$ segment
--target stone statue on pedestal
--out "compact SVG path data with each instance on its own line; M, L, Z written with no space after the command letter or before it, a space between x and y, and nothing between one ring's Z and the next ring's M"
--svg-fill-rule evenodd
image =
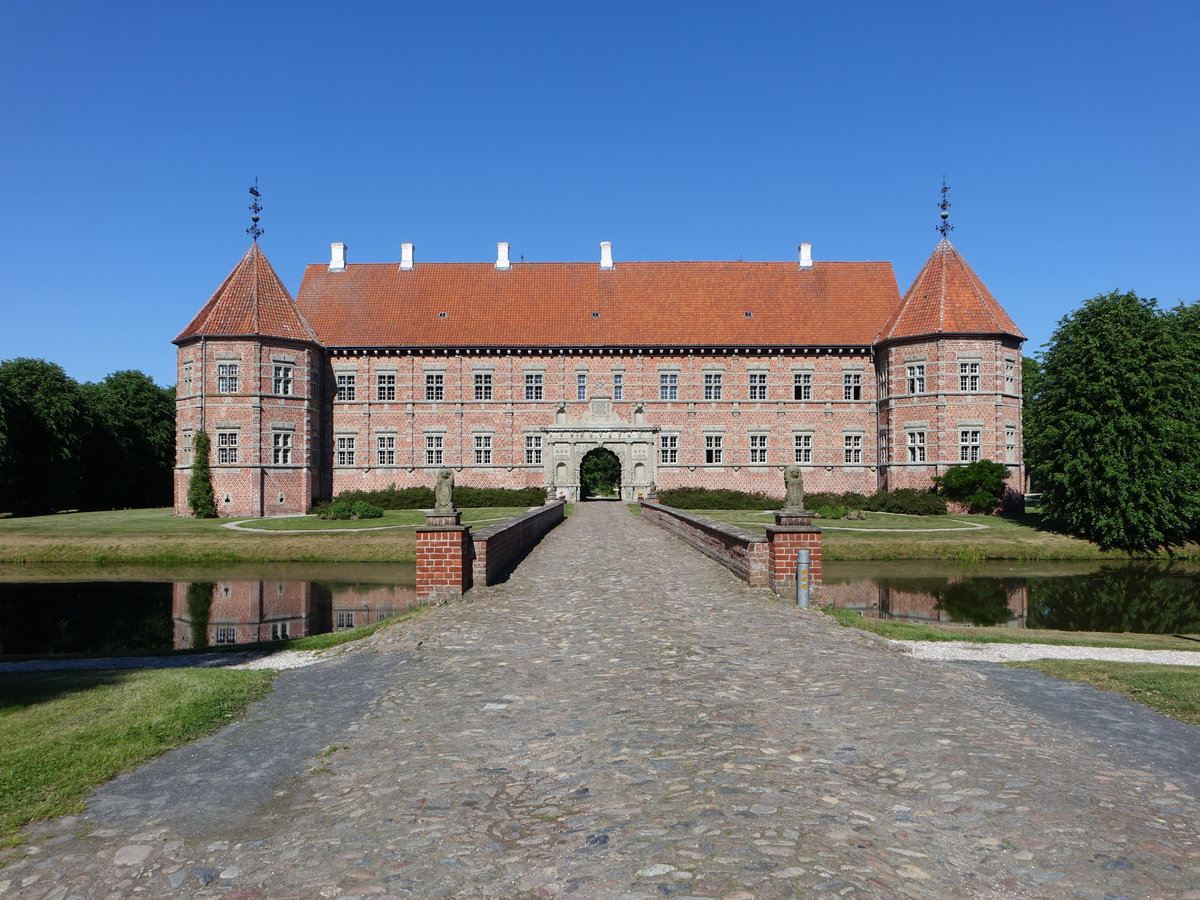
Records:
M442 469L438 474L435 489L435 511L439 513L449 513L454 511L453 497L454 479L453 472L449 469Z
M788 511L796 511L803 510L804 506L803 482L801 468L796 465L789 465L785 471L784 478L786 491L784 508Z

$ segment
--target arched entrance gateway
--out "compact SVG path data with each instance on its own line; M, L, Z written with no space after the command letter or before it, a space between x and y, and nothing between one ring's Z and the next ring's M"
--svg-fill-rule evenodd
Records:
M621 475L622 471L619 459L614 452L604 447L599 447L587 452L581 461L580 468L580 495L584 499L615 498L620 496Z
M556 413L554 425L543 428L544 442L549 451L546 455L546 479L551 493L576 502L584 497L582 471L583 462L593 451L602 450L615 456L619 469L619 483L615 486L616 496L625 501L633 501L649 493L654 479L654 457L652 452L656 439L657 427L646 425L644 411L641 406L635 406L633 422L625 421L613 411L611 398L593 396L584 415L575 421L568 421L565 404Z

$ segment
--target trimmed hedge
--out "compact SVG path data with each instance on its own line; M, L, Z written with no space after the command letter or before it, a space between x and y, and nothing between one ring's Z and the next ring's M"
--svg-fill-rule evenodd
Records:
M383 510L432 509L435 503L434 490L428 487L413 487L398 489L393 485L388 488L376 491L347 491L340 494L331 501L325 501L314 505L310 511L327 519L326 511L340 504L346 504L352 508L358 504L366 504L379 510L381 515ZM522 489L488 488L474 488L467 486L456 486L454 490L454 503L460 508L529 507L545 504L546 496L544 489L537 487ZM359 516L359 518L373 518L378 516Z
M751 493L726 489L686 488L660 490L657 495L658 501L664 505L680 509L770 510L782 508L783 499L770 497L760 492Z
M915 515L944 515L947 511L946 498L930 492L912 489L900 489L892 491L878 491L871 495L849 492L839 494L818 492L805 495L805 507L818 518L833 519L845 518L850 511L866 510ZM725 489L680 488L663 490L658 493L658 500L665 505L682 509L773 510L783 508L783 499L768 496L760 492L751 493Z

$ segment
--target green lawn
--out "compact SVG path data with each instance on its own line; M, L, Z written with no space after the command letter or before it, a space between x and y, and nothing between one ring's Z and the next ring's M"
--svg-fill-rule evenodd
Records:
M121 772L130 770L163 752L214 731L243 714L246 706L270 692L273 675L270 671L236 671L217 669L173 669L169 670L0 673L0 845L12 846L20 842L20 829L31 821L80 812L91 789Z
M425 516L422 510L385 510L382 518L355 520L325 520L314 516L237 520L242 527L271 531L304 531L357 530L368 531L372 529L406 527L412 528L424 524ZM489 525L527 512L529 508L502 508L463 509L461 519L464 524Z

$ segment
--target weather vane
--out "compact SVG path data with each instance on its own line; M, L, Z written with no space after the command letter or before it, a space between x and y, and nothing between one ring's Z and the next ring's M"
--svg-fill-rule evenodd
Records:
M249 192L253 199L252 204L248 207L252 213L251 221L252 223L250 227L246 229L246 233L250 234L254 242L265 232L259 225L261 208L263 208L259 202L260 196L260 192L258 188L258 180L256 176L254 185L249 188Z
M950 231L954 230L954 226L948 223L949 211L951 204L948 199L949 188L946 182L945 176L943 176L943 184L940 191L942 198L939 204L941 222L935 229L946 239Z

